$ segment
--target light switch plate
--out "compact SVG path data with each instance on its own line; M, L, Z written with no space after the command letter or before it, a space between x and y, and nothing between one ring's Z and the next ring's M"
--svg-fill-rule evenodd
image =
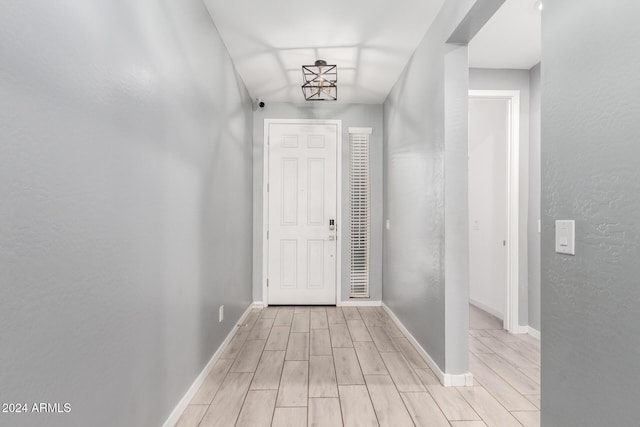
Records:
M575 220L555 220L555 252L558 253L571 255L575 255Z

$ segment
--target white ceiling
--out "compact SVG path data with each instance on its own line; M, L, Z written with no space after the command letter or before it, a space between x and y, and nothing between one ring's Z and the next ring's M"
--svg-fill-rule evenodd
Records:
M288 0L204 0L239 73L253 98L262 98L267 102L305 102L301 89L302 79L301 66L314 63L316 59L324 59L330 64L338 64L338 103L367 103L378 104L383 102L441 7L444 0L324 0L320 2L311 2Z
M383 102L441 7L445 0L326 0L316 3L288 0L204 0L239 73L253 98L262 98L267 102L303 102L301 65L314 64L315 59L324 59L330 64L338 64L338 103L379 103ZM469 45L469 58L471 67L528 69L540 61L540 38L541 14L534 6L535 0L507 0Z
M540 61L541 43L541 12L537 9L535 0L507 0L503 5L480 31L469 44L469 62L471 67L484 68L529 69Z

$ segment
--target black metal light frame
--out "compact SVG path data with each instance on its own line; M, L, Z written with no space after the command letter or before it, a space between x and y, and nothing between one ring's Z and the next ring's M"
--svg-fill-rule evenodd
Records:
M302 91L306 101L337 101L337 65L327 65L326 61L321 60L317 60L314 65L302 65L303 82Z

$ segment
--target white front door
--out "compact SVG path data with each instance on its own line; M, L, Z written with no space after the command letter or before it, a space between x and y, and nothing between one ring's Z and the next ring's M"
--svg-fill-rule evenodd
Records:
M268 304L336 304L337 216L337 154L338 124L307 124L269 123L268 134L268 279L267 298Z

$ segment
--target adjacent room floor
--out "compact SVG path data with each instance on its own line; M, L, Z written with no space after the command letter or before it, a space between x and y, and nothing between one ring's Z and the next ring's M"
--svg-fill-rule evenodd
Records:
M252 310L177 423L181 427L206 426L385 426L480 427L539 426L539 342L528 336L514 336L502 331L499 320L471 306L470 361L475 387L443 387L423 359L382 308L290 307L270 307Z

